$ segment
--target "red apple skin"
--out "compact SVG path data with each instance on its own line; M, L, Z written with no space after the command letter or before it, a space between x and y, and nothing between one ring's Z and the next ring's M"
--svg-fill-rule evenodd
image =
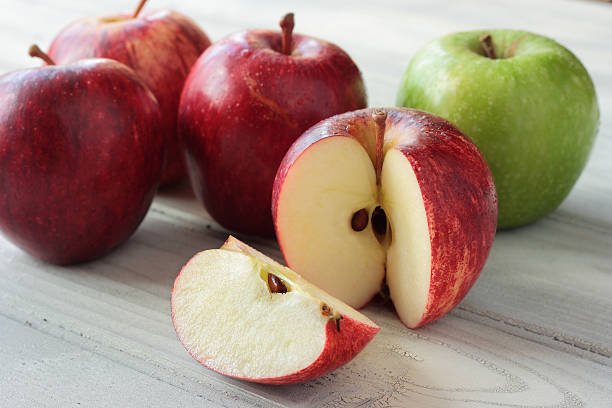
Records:
M421 190L427 215L431 246L431 269L430 286L426 308L419 322L410 328L423 326L443 316L459 303L476 281L486 261L495 235L497 220L497 196L490 171L483 157L471 140L449 122L434 115L413 109L389 108L383 109L387 114L386 129L395 128L394 139L385 139L385 144L402 152L409 161L414 171ZM272 211L275 218L278 210L279 200L284 180L297 158L313 144L328 137L349 137L358 140L374 158L374 131L364 132L365 127L373 126L372 108L335 116L319 123L311 128L294 143L287 153L280 166L275 180L272 201ZM276 224L277 238L282 251L283 245L283 230ZM291 267L291 256L283 252L289 267Z
M89 260L102 255L127 239L138 226L149 208L160 179L164 160L164 138L159 129L160 115L159 107L153 95L134 72L123 64L107 59L90 59L63 66L52 66L15 72L0 76L0 229L13 243L38 258L56 264L70 264Z
M373 338L381 328L369 326L343 315L343 319L340 320L340 331L337 330L335 320L330 320L326 326L326 339L324 349L318 359L309 366L295 373L281 377L276 378L254 379L241 378L244 380L276 385L293 384L304 382L317 378L342 366L352 360Z
M349 362L373 339L380 329L379 327L373 327L362 323L342 314L339 332L335 320L330 320L326 326L324 349L317 359L309 366L301 370L291 374L279 377L263 378L247 378L232 376L209 367L186 348L190 355L200 363L210 369L220 374L246 381L275 385L283 385L301 383L317 378ZM174 311L171 310L173 325L179 338L183 343L180 333L176 328ZM189 262L186 263L181 270L180 274ZM174 285L171 293L174 294ZM179 280L177 275L175 282Z
M108 17L90 17L75 22L61 31L51 44L48 54L58 64L63 64L86 58L110 58L126 64L136 72L157 98L162 116L161 127L167 140L166 166L161 181L162 186L174 183L186 176L183 148L176 131L178 106L184 82L192 66L200 55L210 44L209 38L192 20L181 14L170 10L144 11L135 19L126 14Z
M248 234L272 236L274 231L270 207L270 201L275 173L288 148L302 132L326 117L366 106L366 95L360 71L348 55L338 47L324 41L297 34L293 35L293 54L289 56L281 53L281 32L262 30L249 30L231 35L211 46L196 63L185 84L179 109L179 130L187 150L187 162L193 189L212 217L226 228Z

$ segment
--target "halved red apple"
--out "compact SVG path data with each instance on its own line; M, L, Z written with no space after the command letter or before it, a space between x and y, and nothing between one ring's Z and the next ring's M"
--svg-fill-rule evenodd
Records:
M274 384L286 384L302 382L318 377L350 361L378 333L379 327L365 316L304 280L294 272L230 236L221 249L203 251L195 255L181 270L174 283L171 301L173 322L178 337L190 354L205 366L224 375L255 382Z
M381 290L385 280L399 317L409 327L418 327L439 318L453 308L465 295L475 282L487 258L496 231L497 199L492 177L485 161L473 143L449 122L428 113L410 109L365 109L331 117L312 127L294 143L283 160L275 179L272 207L278 241L289 266L309 281L356 308L362 307Z

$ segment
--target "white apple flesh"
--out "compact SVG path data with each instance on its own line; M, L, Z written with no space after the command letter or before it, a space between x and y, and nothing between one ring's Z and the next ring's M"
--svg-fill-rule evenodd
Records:
M204 251L194 256L182 269L175 282L172 294L172 318L179 338L191 355L207 367L224 375L261 383L284 384L306 381L324 374L351 360L376 334L380 328L365 316L305 281L296 273L231 237L221 249Z
M485 262L494 237L497 213L497 202L491 175L484 160L474 145L451 124L435 116L414 110L402 109L373 110L366 109L329 118L310 129L295 142L281 164L275 182L272 208L278 240L288 265L307 279L356 308L362 307L381 290L385 278L395 307L402 321L409 327L417 327L432 321L446 313L460 301L476 280ZM382 114L381 126L377 125L373 115ZM378 147L376 133L381 133Z

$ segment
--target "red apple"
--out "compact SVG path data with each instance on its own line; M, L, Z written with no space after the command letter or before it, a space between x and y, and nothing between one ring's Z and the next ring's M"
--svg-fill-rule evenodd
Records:
M385 281L398 314L407 327L417 327L433 321L451 310L466 294L476 280L486 261L496 231L497 201L492 178L486 163L474 144L449 122L430 114L410 109L365 109L332 117L311 128L292 145L279 168L274 185L272 207L278 240L288 265L305 278L354 307L362 307L380 291Z
M59 64L69 63L80 59L97 57L114 59L125 64L134 69L157 98L162 114L161 126L167 141L166 165L162 178L161 185L168 185L186 176L183 149L176 132L177 110L181 92L185 80L193 64L201 54L210 44L208 37L192 20L181 14L168 10L161 10L140 12L146 0L142 0L134 14L121 14L109 16L86 18L75 22L62 30L54 40L49 50L49 56Z
M360 71L348 55L337 46L315 38L291 33L293 26L292 13L282 19L283 32L264 30L250 30L236 33L212 45L197 61L185 84L179 108L179 130L187 150L187 161L192 185L196 194L213 218L226 228L250 234L273 235L273 226L270 209L272 186L277 168L288 148L298 136L315 123L332 115L366 106L366 96Z
M0 77L0 205L0 229L15 244L36 257L52 263L67 264L89 260L107 252L127 239L138 226L149 208L160 179L164 160L164 138L160 131L160 111L154 96L132 70L119 62L107 59L88 59L61 66L50 66L14 72ZM30 53L50 59L34 46Z
M205 251L195 255L181 270L175 281L171 299L173 323L179 339L194 358L211 369L228 376L250 381L272 384L290 384L314 379L350 361L378 333L379 327L365 316L307 282L297 274L231 236L221 249Z

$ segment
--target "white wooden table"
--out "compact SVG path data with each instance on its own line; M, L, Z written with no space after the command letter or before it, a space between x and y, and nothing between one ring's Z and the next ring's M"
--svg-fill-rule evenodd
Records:
M486 267L472 291L454 311L434 324L415 331L404 328L388 307L372 304L363 311L383 327L377 337L352 363L310 383L284 387L264 386L228 379L207 370L188 355L174 334L169 311L170 287L179 268L196 251L220 246L228 233L212 222L185 185L161 192L141 227L128 242L102 260L67 268L50 266L35 260L0 237L0 407L70 406L121 407L216 406L386 407L612 407L612 4L586 1L427 1L245 1L150 0L150 8L172 7L194 18L214 40L243 28L274 27L284 11L296 11L297 31L334 41L350 53L364 73L371 106L392 105L401 73L415 51L431 39L453 31L497 27L521 28L551 36L574 51L594 77L602 112L600 131L590 162L572 193L556 212L531 226L498 234ZM61 27L80 17L130 9L136 1L26 0L0 0L0 73L40 64L27 56L27 47L35 41L45 49ZM275 242L241 237L276 258L281 256Z

